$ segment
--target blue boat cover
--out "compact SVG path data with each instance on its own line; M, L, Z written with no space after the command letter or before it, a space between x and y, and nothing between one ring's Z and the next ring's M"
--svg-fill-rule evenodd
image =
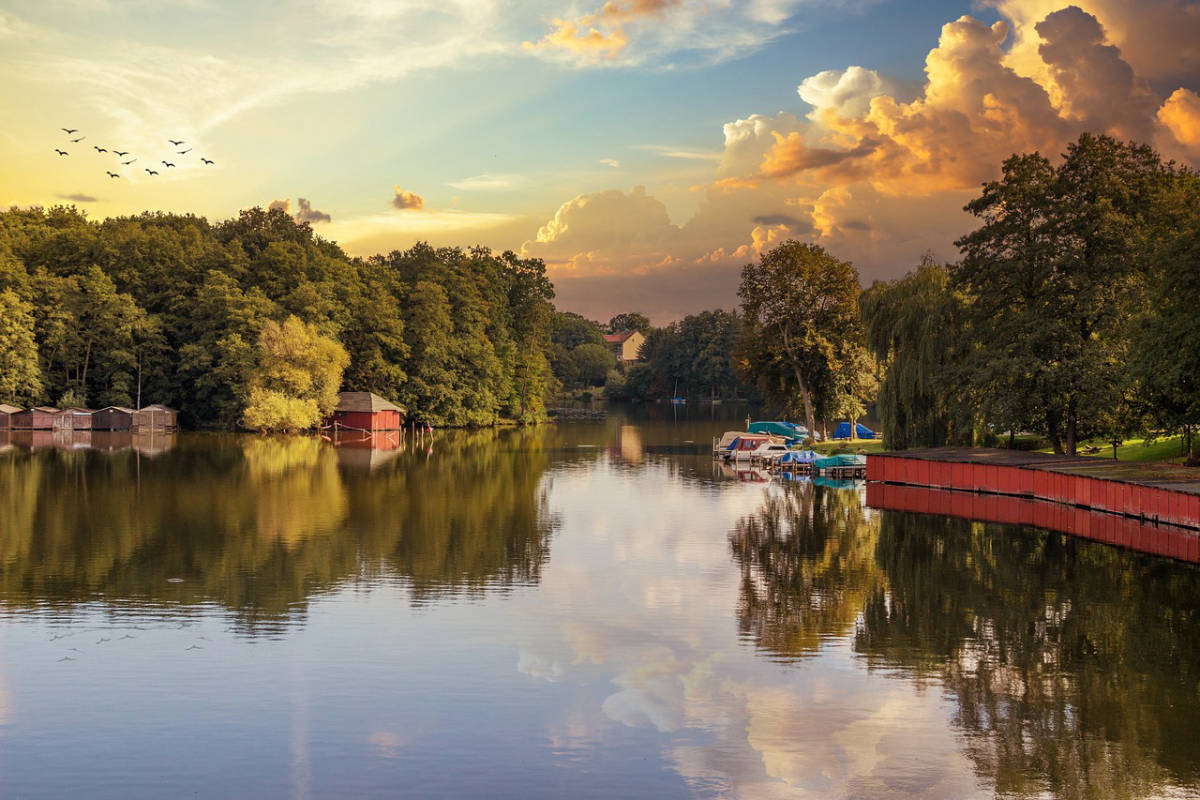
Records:
M850 422L840 422L836 428L832 438L835 439L850 439ZM857 424L856 429L857 434L855 438L864 439L871 439L875 438L875 433L862 424Z
M807 430L804 426L793 423L780 421L760 421L751 423L748 429L750 433L768 434L783 437L791 441L799 441L807 436Z
M866 462L866 456L859 454L841 454L815 460L814 466L819 469L825 469L831 467L860 466L865 466Z

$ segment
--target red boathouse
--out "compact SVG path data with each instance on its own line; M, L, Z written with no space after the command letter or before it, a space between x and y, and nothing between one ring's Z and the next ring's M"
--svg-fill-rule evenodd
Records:
M331 426L368 431L400 430L402 426L403 409L373 393L367 392L340 392L339 401L327 424Z

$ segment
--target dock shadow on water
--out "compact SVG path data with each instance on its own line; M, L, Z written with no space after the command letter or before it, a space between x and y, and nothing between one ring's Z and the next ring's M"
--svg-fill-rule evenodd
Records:
M716 420L632 420L616 415L604 421L515 430L439 433L421 440L384 434L315 438L184 434L152 447L17 443L0 453L0 797L285 796L557 797L1112 798L1200 796L1200 746L1190 734L1200 720L1200 571L1194 566L1039 529L867 507L864 486L723 469L709 457Z

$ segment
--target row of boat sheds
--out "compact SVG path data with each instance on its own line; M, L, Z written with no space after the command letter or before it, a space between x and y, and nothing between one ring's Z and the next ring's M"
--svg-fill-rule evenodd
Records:
M98 410L76 407L63 409L47 406L37 406L27 409L0 403L0 430L46 430L79 431L99 430L112 431L175 430L178 426L178 412L161 404L152 404L136 410L119 406L111 406Z
M76 407L62 409L46 406L23 408L0 403L0 430L105 430L109 431L178 430L178 412L164 405L152 404L136 410L119 406L111 406L98 410ZM339 402L325 427L369 432L402 430L404 410L372 392L341 392Z
M778 470L840 480L851 479L865 479L867 459L864 454L848 453L824 456L804 447L804 442L812 438L806 428L794 423L773 421L769 422L752 422L746 431L728 431L713 440L713 454L716 459L735 464L757 465L769 470Z

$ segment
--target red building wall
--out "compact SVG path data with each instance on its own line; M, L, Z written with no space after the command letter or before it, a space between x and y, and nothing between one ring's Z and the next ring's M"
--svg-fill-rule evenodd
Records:
M398 430L402 427L399 412L391 410L372 412L335 412L333 420L343 427L372 431Z

